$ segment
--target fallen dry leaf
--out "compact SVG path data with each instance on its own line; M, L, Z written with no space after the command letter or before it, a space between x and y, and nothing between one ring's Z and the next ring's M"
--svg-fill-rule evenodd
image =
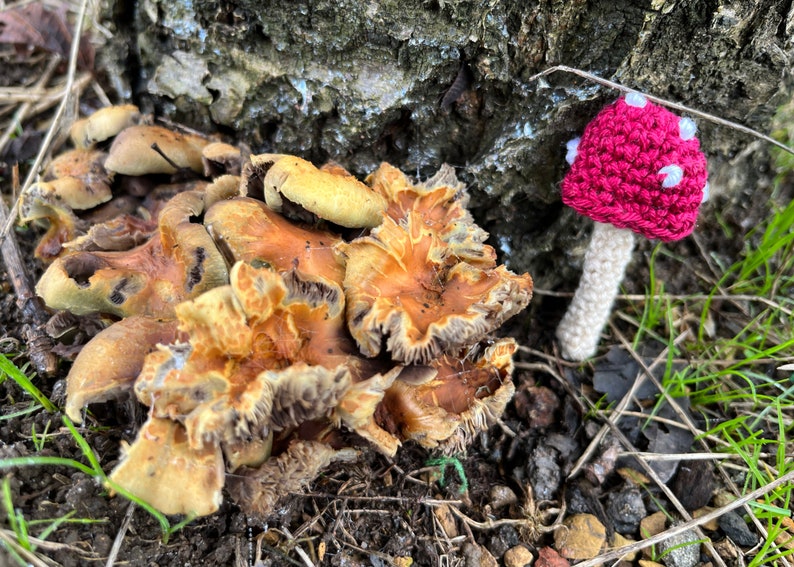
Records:
M64 59L68 58L73 37L72 26L68 23L66 4L46 5L40 1L15 7L0 11L0 43L13 44L22 52L38 48L59 55ZM93 69L94 50L87 38L83 37L80 42L77 65L83 69Z

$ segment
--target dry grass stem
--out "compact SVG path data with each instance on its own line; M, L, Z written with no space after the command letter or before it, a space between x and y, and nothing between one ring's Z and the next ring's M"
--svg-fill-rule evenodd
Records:
M88 0L82 0L74 29L63 96L49 128L19 195L12 208L8 219L0 232L0 243L4 240L16 221L19 211L22 196L34 182L54 140L61 130L62 122L68 115L70 104L75 105L81 91L77 88L79 84L75 85L75 80L79 47L87 8Z

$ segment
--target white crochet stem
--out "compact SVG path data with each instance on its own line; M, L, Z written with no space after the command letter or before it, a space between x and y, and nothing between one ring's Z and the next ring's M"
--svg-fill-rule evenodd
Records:
M627 265L631 258L635 240L633 232L606 224L596 222L588 249L585 255L583 271L579 285L569 308L556 330L563 358L574 361L581 361L595 355L601 332L608 320L611 309Z

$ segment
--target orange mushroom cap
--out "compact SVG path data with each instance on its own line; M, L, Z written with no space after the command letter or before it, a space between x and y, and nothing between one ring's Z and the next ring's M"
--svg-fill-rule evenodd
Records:
M406 363L426 363L442 354L476 342L507 319L525 308L531 298L532 280L528 274L517 276L502 266L490 269L483 269L459 260L434 230L426 225L417 211L410 211L399 224L389 217L369 235L337 247L346 259L344 286L348 304L347 313L348 326L360 349L367 356L379 355L383 341L395 360Z
M183 420L192 443L197 446L206 442L235 441L249 434L253 428L276 430L294 427L305 421L327 416L349 385L355 358L346 353L353 346L344 333L344 297L336 284L299 279L295 273L285 275L239 262L233 268L230 275L231 284L210 291L192 301L180 304L175 311L188 342L163 347L148 356L135 386L136 396L151 408L154 416Z
M428 365L437 371L432 380L416 386L398 379L386 391L383 399L384 415L388 416L388 422L383 425L390 429L396 428L404 439L414 440L426 447L433 448L448 441L459 450L466 447L460 440L468 440L486 427L489 418L493 419L501 415L514 390L511 378L513 368L512 355L517 348L514 339L502 339L485 348L479 356L470 354L444 355ZM482 350L478 344L472 351Z
M333 251L333 247L341 241L340 237L326 231L305 229L295 225L260 201L245 197L217 202L205 214L205 224L220 246L236 261L243 261L258 265L267 265L278 271L285 271L296 268L300 273L318 275L338 283L342 282L344 270Z
M435 176L423 183L415 184L401 171L386 163L382 163L377 170L367 177L366 182L378 193L387 199L388 205L385 214L399 223L412 211L419 214L423 223L437 234L452 250L455 256L464 261L484 269L496 266L496 254L492 247L483 245L489 235L477 225L467 209L469 196L464 187L455 177L454 169L444 164Z
M89 209L110 200L112 196L110 184L112 175L102 166L108 154L97 150L75 149L66 152L55 158L44 171L43 180L49 182L55 193L55 197L73 209L80 210Z

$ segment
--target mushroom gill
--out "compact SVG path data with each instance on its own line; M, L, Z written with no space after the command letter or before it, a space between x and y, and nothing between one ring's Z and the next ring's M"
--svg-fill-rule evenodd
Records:
M263 516L269 515L279 500L288 493L301 491L323 470L335 461L354 461L358 454L355 450L348 448L337 450L322 442L310 441L296 441L290 445L284 453L267 461L258 468L244 467L237 471L234 476L229 478L228 489L233 497L248 513Z

